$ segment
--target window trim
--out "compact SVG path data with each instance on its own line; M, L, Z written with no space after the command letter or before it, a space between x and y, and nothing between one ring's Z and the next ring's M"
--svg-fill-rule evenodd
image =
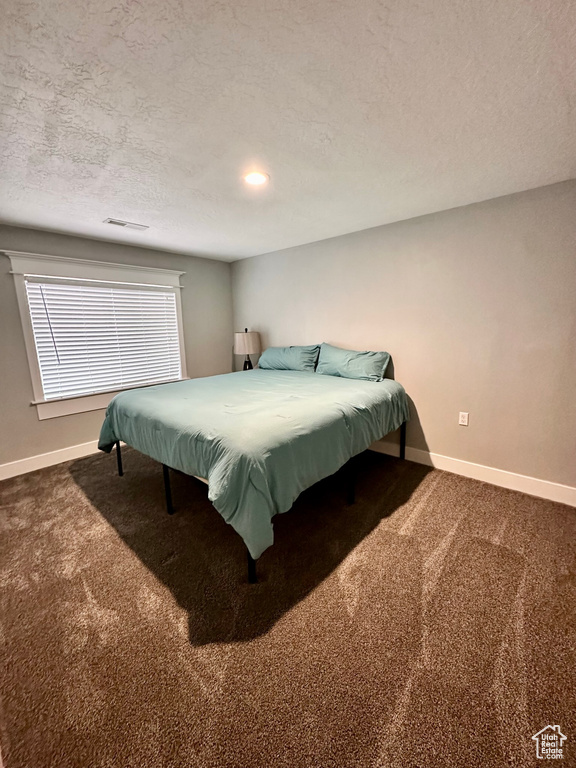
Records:
M131 387L105 392L45 400L26 291L25 280L27 276L86 281L161 287L172 289L175 295L182 379L188 378L185 353L180 278L186 272L157 268L136 266L72 258L3 250L10 260L23 332L31 379L34 398L30 405L36 406L39 420L103 409L118 392L137 387Z

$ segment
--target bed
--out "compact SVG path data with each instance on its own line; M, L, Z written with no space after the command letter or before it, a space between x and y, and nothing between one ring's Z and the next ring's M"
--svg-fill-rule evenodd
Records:
M255 562L273 542L273 516L289 510L300 493L318 481L334 473L377 439L403 426L409 417L406 393L398 382L388 379L377 382L343 378L302 371L251 370L165 384L122 392L110 402L101 431L99 448L108 453L116 445L121 473L120 440L163 464L169 511L171 506L168 468L204 479L208 485L208 496L214 507L242 538L248 550L249 579L255 581Z

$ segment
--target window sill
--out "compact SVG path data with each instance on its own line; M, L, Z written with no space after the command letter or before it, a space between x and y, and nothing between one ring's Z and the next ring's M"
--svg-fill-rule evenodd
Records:
M138 385L140 386L93 394L74 397L69 397L43 401L36 401L30 404L36 406L39 420L43 420L81 413L105 409L113 398L120 392L143 388L147 385ZM171 383L186 380L185 378L163 382L158 382L149 386L156 386L163 383Z

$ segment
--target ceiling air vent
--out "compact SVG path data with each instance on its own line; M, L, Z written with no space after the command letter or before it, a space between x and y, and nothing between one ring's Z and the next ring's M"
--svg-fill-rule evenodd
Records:
M136 230L143 231L149 228L147 225L143 225L135 223L112 218L108 218L103 222L110 224L121 227Z

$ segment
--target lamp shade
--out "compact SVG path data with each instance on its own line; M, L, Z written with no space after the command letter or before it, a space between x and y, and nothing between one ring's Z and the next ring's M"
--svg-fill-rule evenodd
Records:
M247 355L259 353L261 349L260 340L260 336L258 332L238 332L234 334L234 353L240 355Z

